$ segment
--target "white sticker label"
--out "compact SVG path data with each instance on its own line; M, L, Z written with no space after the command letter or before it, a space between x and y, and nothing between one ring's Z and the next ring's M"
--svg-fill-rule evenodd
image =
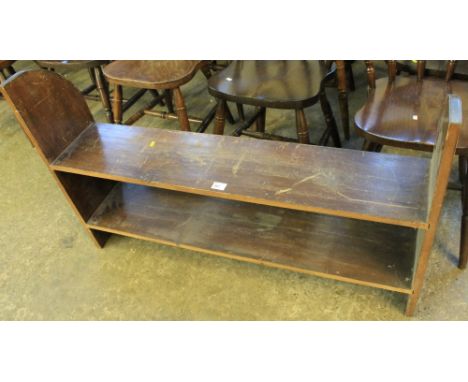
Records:
M224 191L227 186L227 184L226 183L218 182L213 182L212 187L211 185L211 189L219 190Z

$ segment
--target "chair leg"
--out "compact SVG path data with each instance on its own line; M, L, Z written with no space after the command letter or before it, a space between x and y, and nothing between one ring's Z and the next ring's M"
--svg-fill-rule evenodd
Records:
M348 97L347 75L346 70L346 65L345 61L341 60L336 60L337 72L337 81L338 97L340 110L341 122L344 134L346 140L349 140L350 136L349 116Z
M227 104L225 100L225 117L226 119L231 125L235 123L234 117L233 116L230 110L228 105Z
M325 120L327 127L330 131L335 147L341 147L341 143L336 123L330 105L326 96L325 91L322 91L320 97L320 102L323 114L324 114Z
M180 128L183 131L191 131L184 99L181 91L179 87L178 87L174 89L173 90L175 107L175 111L178 117Z
M353 72L352 65L349 61L345 61L346 79L347 77L347 85L350 91L354 91L355 89L355 85Z
M461 231L460 245L459 262L458 267L461 269L465 269L467 265L468 259L468 174L467 170L468 166L468 158L460 155L459 158L460 178L462 186L462 208Z
M349 115L348 96L346 90L344 91L340 91L339 94L339 103L341 119L344 135L346 140L350 140L350 134Z
M304 109L297 109L295 110L296 120L296 127L298 139L299 143L308 144L310 143L309 136L307 121L305 116Z
M219 99L217 103L217 108L215 117L214 134L221 135L225 134L224 133L225 121L226 108L226 104L224 100Z
M261 133L265 132L266 113L266 108L262 107L260 109L260 113L257 119L256 120L256 131Z
M164 99L169 113L174 113L174 110L172 96L172 91L170 90L165 90L164 93Z
M107 88L104 82L104 76L102 70L100 66L94 68L94 76L96 83L96 87L105 111L106 117L108 122L112 123L113 117L108 93Z
M363 143L361 150L363 151L376 152L381 152L383 145L373 142L365 140Z
M121 124L122 120L122 86L117 84L115 84L114 89L114 94L113 111L114 123L117 124Z
M243 105L239 103L236 103L237 110L239 117L239 118L241 121L245 121L245 115Z
M2 70L0 70L0 82L2 82L6 80L6 77Z

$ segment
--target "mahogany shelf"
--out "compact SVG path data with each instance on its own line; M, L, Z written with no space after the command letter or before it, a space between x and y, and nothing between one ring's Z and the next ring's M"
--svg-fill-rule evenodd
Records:
M284 209L275 207L257 205L123 183L118 183L86 223L92 229L148 240L159 243L264 265L280 268L411 294L412 269L414 262L416 230L409 228Z
M331 148L282 142L273 142L166 130L105 124L93 124L83 131L51 165L52 170L215 197L291 209L410 227L427 229L428 183L429 160L421 158ZM225 190L213 190L214 182L225 184Z

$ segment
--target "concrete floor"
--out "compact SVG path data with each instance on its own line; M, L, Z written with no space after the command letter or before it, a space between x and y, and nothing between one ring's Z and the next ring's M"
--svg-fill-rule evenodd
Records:
M39 157L32 148L5 102L0 100L0 319L5 320L404 320L405 296L399 294L215 257L147 242L116 236L111 237L104 249L97 249L84 231ZM448 191L421 298L414 319L427 320L468 320L468 271L460 271L456 266L459 245L460 195L455 191ZM202 115L214 104L206 89L206 81L201 74L183 89L190 114ZM267 116L267 130L291 136L295 135L293 113L271 110ZM366 97L364 65L358 61L354 66L357 90L350 94L350 115L354 114ZM313 106L306 112L314 141L325 126L319 107ZM158 128L176 128L178 123L145 116L136 124ZM66 76L81 88L88 81L87 72ZM89 106L98 121L105 121L100 103L88 101ZM328 93L336 118L339 122L336 91L332 89ZM361 141L354 133L351 141L345 143L346 148L360 148ZM18 62L16 69L36 67L32 62ZM385 148L384 151L421 155L413 152ZM457 171L454 160L453 177Z

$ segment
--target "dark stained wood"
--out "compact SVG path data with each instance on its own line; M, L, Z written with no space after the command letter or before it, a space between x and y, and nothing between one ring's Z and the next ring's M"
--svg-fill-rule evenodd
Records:
M59 156L52 166L54 170L74 173L224 198L348 217L352 217L413 227L426 227L427 160L421 158L405 157L394 155L370 153L280 142L273 142L214 135L204 135L157 129L98 124L92 126L84 133ZM225 191L212 190L213 182L227 183Z
M433 244L450 174L451 166L455 152L462 124L462 107L461 98L456 96L450 95L444 103L444 109L438 124L436 143L432 157L429 173L428 191L429 197L428 202L429 206L428 211L429 230L419 233L420 236L418 246L417 260L415 264L413 287L414 292L408 299L406 314L410 315L414 314L415 307L421 291L431 249Z
M89 99L96 99L88 94L96 89L105 112L106 116L108 122L113 122L112 114L108 89L108 85L104 78L101 67L109 62L108 60L36 60L36 64L45 69L54 71L58 70L63 71L75 71L84 69L88 70L92 81L92 84L81 91L82 94L87 95Z
M213 133L217 135L222 135L224 131L225 121L226 106L226 102L222 100L218 100L217 104L217 108L215 118L215 122L214 129Z
M207 70L207 61L195 60L136 60L130 61L122 60L112 62L104 68L104 73L108 81L116 86L127 86L150 90L154 96L154 100L136 112L127 119L128 124L134 123L145 114L161 117L167 119L175 119L179 121L180 130L189 131L191 130L184 99L181 91L180 86L190 81L200 68ZM199 118L197 122L201 124L199 131L206 130L206 125L214 117L214 111L210 110L207 116L203 119ZM164 99L169 113L150 110L158 103L163 104ZM123 108L116 103L122 103L117 98L114 102L114 109ZM121 119L114 119L114 123L120 123ZM162 91L161 96L156 90ZM175 109L172 101L174 97Z
M180 127L181 130L186 131L190 131L190 126L183 96L179 87L178 87L174 89L173 90L175 107L175 111L177 115L179 121Z
M387 62L388 72L388 79L389 83L391 83L395 80L396 76L397 68L397 62L394 60L390 60Z
M122 122L122 86L117 84L115 85L114 86L114 92L113 111L114 123L119 124Z
M0 90L14 111L15 115L23 130L30 140L38 153L47 165L90 125L95 123L84 99L78 90L68 81L54 72L40 71L18 72L0 86ZM88 233L98 246L102 246L109 235L91 230L86 226L85 222L105 197L114 185L114 181L79 176L61 173L59 174L51 170L53 176L68 201Z
M103 72L110 83L117 83L124 86L149 89L173 89L182 85L191 80L203 63L204 62L199 60L117 60L104 67Z
M327 76L331 74L327 65L319 61L301 61L284 60L280 61L233 61L227 68L211 77L208 83L210 94L215 97L238 103L270 108L298 109L310 106L318 102L320 91Z
M107 64L110 60L37 60L35 61L41 68L48 69L61 69L73 71L75 70L91 68Z
M320 61L298 61L285 60L281 61L234 61L225 69L210 78L208 83L210 94L219 99L236 103L256 106L262 108L272 108L291 109L296 111L296 127L299 143L309 143L309 135L306 121L303 117L303 109L316 103L326 96L324 87L326 81L332 77L333 73L328 63ZM257 132L265 132L263 112L261 112L260 119L256 119ZM328 124L327 129L334 128L333 137L339 136L336 124ZM236 129L235 135L240 134L250 126L244 123L241 129ZM221 133L221 126L216 131ZM328 114L325 119L331 120Z
M297 109L295 110L296 120L296 127L298 139L300 143L308 144L309 142L309 134L307 122L304 111L303 109Z
M345 63L345 61L341 60L337 60L336 63L337 84L337 88L339 93L339 102L341 118L345 139L349 139L350 137L349 115L348 98L347 91L348 87L347 82L347 78L352 79L352 87L354 90L354 81L352 73L352 69L347 70L351 73L348 77L346 73L347 72L346 68L352 68L350 64Z
M275 142L117 125L89 123L83 96L67 80L51 72L37 71L16 74L0 86L24 130L28 134L87 231L101 247L112 232L250 262L396 291L409 294L407 314L412 314L421 289L434 237L461 125L462 105L459 97L450 96L447 108L441 115L434 152L430 161L420 158ZM63 114L69 117L70 134L64 134ZM468 165L462 161L460 177L465 177ZM51 163L50 156L54 153L59 156ZM49 94L44 88L55 90Z
M417 77L420 82L423 78L425 73L426 61L422 60L418 60L417 63Z
M320 103L327 127L326 132L330 134L332 137L335 147L341 147L341 143L336 123L335 119L333 115L331 107L327 98L325 92L322 92L320 96Z
M69 82L56 73L38 70L36 71L20 72L11 77L2 84L2 93L12 107L19 122L24 131L35 147L39 149L39 153L47 163L51 162L84 130L94 122L93 118L85 101L78 90Z
M355 124L358 134L365 138L366 142L363 146L368 149L381 148L382 144L419 150L429 151L433 149L436 140L438 123L449 94L455 94L460 97L464 114L468 112L468 87L466 82L459 80L453 80L456 61L450 61L439 65L446 67L446 73L436 71L437 77L422 77L434 69L427 69L425 61L416 61L416 77L412 76L398 77L391 84L389 80L383 78L376 81L375 89L370 93L367 101L355 116ZM465 268L468 257L468 226L465 222L466 212L462 215L459 267ZM461 130L456 151L462 158L466 158L468 151L468 121L461 121ZM468 192L464 191L468 183L462 170L460 176L462 192L462 211L468 211ZM400 63L400 70L413 70L414 63ZM433 61L428 63L433 66Z
M427 60L425 67L425 76L435 76L441 78L445 78L447 81L451 79L468 80L468 61L444 60ZM413 61L403 60L398 62L399 70L407 72L411 74L416 74L417 72L416 67L418 66Z
M102 68L99 66L93 68L96 83L96 87L102 102L106 116L108 122L113 122L113 117L109 98L109 94L107 86L105 82L104 76L102 72Z
M69 202L73 207L84 224L88 220L112 189L116 182L103 179L81 176L72 174L55 172L55 174ZM100 246L104 245L109 236L110 235L99 231L91 230L91 233L94 237Z
M256 120L256 131L262 133L266 132L265 131L266 119L266 108L262 107L261 106L258 118ZM304 127L307 129L307 126ZM307 138L307 142L308 144L308 140Z
M128 184L119 184L87 222L93 229L135 237L249 262L318 275L330 278L407 293L411 293L412 264L414 260L415 231L407 228L301 212L192 195Z
M374 89L376 85L376 77L375 68L373 62L373 61L366 60L365 62L367 74L368 84L368 88L370 89Z
M389 86L387 79L383 78L376 81L376 88L362 108L355 114L355 124L357 128L357 133L368 140L382 144L427 151L432 151L435 141L438 121L443 109L446 97L450 93L456 94L461 97L463 105L463 113L468 115L468 87L466 82L454 80L447 84L444 79L434 78L426 78L418 83L415 78L398 76L393 85ZM468 120L464 120L457 148L457 153L468 153Z

